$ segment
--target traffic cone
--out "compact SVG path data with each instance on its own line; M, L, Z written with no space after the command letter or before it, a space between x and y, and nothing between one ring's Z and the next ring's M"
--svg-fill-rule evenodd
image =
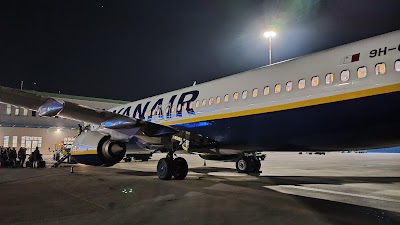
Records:
M70 173L74 173L73 165L72 167L71 165Z

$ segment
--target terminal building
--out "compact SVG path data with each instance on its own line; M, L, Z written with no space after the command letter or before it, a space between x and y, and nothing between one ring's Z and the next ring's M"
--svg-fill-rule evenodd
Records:
M12 105L0 103L0 146L9 147L14 147L18 150L21 146L27 148L27 154L30 154L38 146L42 154L51 154L63 144L71 144L78 131L78 124L85 125L81 122L62 118L55 118L41 117L34 111ZM99 109L103 109L107 110L116 106L127 103L128 102L114 100L58 94L39 92L35 92L39 95L53 98L59 100L71 102Z

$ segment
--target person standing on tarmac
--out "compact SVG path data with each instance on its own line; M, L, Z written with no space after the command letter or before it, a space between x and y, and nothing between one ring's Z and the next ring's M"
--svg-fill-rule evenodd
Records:
M16 166L17 152L14 146L10 151L11 155L11 161L13 164L13 166Z
M32 154L33 154L33 160L34 160L33 164L33 168L37 168L38 167L38 163L41 159L41 155L39 150L37 146Z
M78 136L83 132L83 128L81 124L78 124L78 129L77 133L78 131Z
M18 152L18 157L20 160L20 167L23 168L23 165L25 161L26 157L26 149L22 147L21 146Z

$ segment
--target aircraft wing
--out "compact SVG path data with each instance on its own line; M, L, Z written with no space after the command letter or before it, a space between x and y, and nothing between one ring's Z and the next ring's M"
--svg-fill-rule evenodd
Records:
M109 129L129 129L141 127L146 127L147 135L155 136L165 134L173 134L179 132L171 127L164 126L136 119L126 116L104 110L96 109L70 102L58 100L54 99L55 98L41 96L34 93L5 87L0 87L0 102L26 108L28 109L37 111L40 116L51 117L57 116L60 117L80 121L88 122L92 124L96 124Z
M189 145L192 146L193 152L209 152L209 148L214 148L216 142L206 137L183 130L178 129L122 115L104 110L92 108L74 103L48 97L38 95L33 92L29 92L0 86L0 102L17 106L32 110L37 111L40 116L49 117L54 117L56 116L73 120L87 122L98 125L103 129L123 132L127 130L137 130L133 135L145 142L151 143L154 139L166 136L170 136L175 141L181 143L182 148L189 152Z

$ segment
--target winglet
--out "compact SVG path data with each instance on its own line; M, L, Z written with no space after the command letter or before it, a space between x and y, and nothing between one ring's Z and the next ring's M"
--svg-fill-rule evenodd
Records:
M39 115L42 116L51 117L56 116L61 112L64 107L64 102L60 102L54 99L50 98L51 99L46 100L46 102L41 105L38 110Z

